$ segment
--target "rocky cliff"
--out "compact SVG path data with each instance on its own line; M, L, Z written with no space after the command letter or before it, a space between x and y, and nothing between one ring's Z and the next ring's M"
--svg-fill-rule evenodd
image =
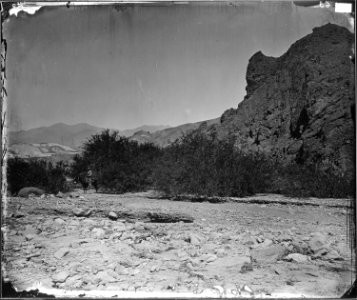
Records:
M246 75L247 85L245 99L239 104L237 109L231 109L222 114L220 124L211 126L207 130L217 132L218 137L224 138L228 135L235 135L237 146L244 151L258 151L266 153L279 160L294 161L301 163L320 162L332 166L344 172L354 169L355 142L354 127L355 96L354 63L351 58L354 39L353 34L345 28L336 25L328 24L318 28L314 28L312 33L293 44L287 52L279 58L269 57L260 52L253 55L249 61Z

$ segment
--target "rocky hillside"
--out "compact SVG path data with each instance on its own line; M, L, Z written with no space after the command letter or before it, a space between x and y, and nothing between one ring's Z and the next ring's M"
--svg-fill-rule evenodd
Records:
M193 123L189 123L174 127L167 128L163 130L156 131L151 133L146 130L142 130L138 131L132 136L129 138L132 140L138 141L139 143L143 143L148 142L153 143L162 147L165 147L172 143L181 137L186 133L196 130L202 127L206 128L208 126L219 124L219 118L215 119L205 121Z
M230 109L221 116L220 124L211 126L202 130L206 132L216 131L219 138L225 138L232 133L235 137L237 146L244 151L258 151L266 153L279 160L294 161L301 163L322 162L343 171L354 169L355 137L354 133L355 103L354 63L351 58L352 54L353 34L345 28L336 25L328 24L318 28L314 28L312 33L294 43L287 52L278 58L268 57L259 51L253 55L249 61L246 75L247 85L245 99L239 104L237 109Z

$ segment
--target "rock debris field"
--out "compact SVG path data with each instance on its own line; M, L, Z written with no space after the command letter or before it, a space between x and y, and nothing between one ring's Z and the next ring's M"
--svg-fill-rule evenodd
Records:
M227 198L217 204L206 201L173 201L156 197L154 192L108 195L91 192L83 193L78 191L68 194L33 196L26 198L8 197L3 205L6 215L2 227L5 239L2 269L6 278L19 290L38 289L53 295L90 297L94 296L127 297L144 296L235 297L340 297L351 285L355 277L354 258L349 242L348 224L351 213L351 199L303 199L289 198L278 195L261 195L245 198Z

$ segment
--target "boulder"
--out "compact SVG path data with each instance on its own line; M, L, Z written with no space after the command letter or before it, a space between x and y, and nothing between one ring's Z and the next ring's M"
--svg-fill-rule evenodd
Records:
M72 212L75 216L79 217L83 216L83 214L84 210L80 208L74 208L72 211Z
M109 219L113 220L117 220L118 218L118 216L115 212L111 211L108 215Z
M114 277L107 271L100 271L102 272L98 272L96 276L102 283L111 283L119 281Z
M251 250L250 254L253 261L259 263L274 263L278 260L282 259L284 256L288 254L288 250L286 247L279 245L273 245L266 247L262 248L258 248Z
M54 221L55 224L62 225L66 223L66 221L65 221L61 218L56 218Z
M194 245L201 245L203 240L203 239L199 234L195 233L191 233L193 232L190 233L186 236L185 241L186 241Z
M242 274L253 271L253 265L251 263L245 262L241 268L240 273L244 273Z
M315 233L314 233L312 238L308 241L308 245L312 252L315 253L316 253L325 248L329 248L329 244L327 242L327 237L321 233L319 232Z
M45 193L42 189L35 187L25 187L21 189L20 190L18 193L18 197L29 197L30 194L35 194L33 195L39 196L43 195Z
M68 277L70 276L69 272L65 271L60 271L62 272L56 273L56 274L52 276L52 281L55 283L61 283L65 282Z
M55 252L54 255L55 258L60 259L66 255L70 252L70 249L66 248L61 248Z
M254 236L251 235L247 233L246 233L242 235L239 239L242 244L248 246L252 246L256 244L257 242Z
M100 228L95 228L91 230L93 231L92 232L96 238L101 238L105 236L106 234L104 229Z
M92 213L93 212L92 209L86 209L78 208L74 208L72 211L73 214L78 217L89 217Z
M65 197L64 196L64 194L63 193L59 191L56 195L56 197L61 198Z
M25 235L26 242L27 241L31 241L30 240L34 239L35 235L33 234L29 234Z
M305 255L298 253L292 253L288 255L283 259L285 260L294 262L299 263L304 263L309 261L309 257Z

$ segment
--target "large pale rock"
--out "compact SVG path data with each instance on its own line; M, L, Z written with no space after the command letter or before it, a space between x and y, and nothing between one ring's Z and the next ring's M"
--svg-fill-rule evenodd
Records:
M309 247L313 253L316 253L321 250L325 248L329 248L329 246L327 242L327 237L321 233L317 232L318 233L314 233L313 236L308 243Z
M70 249L66 248L61 248L55 252L54 255L55 258L60 259L66 255L70 252Z
M111 211L108 215L109 219L113 220L117 220L118 218L118 216L115 212Z
M73 214L78 217L89 217L92 213L93 211L90 209L74 208L72 211Z
M262 248L257 248L252 250L251 252L251 256L252 260L258 263L274 263L278 260L282 258L286 255L288 254L288 250L286 247L279 245L273 245L268 247Z
M292 253L288 255L285 258L285 260L294 262L299 263L305 263L309 261L309 257L305 255L298 253Z
M38 196L40 196L44 194L45 193L42 189L34 187L25 187L19 190L18 195L20 197L29 197L31 193L32 194Z
M66 279L70 276L69 272L65 271L60 271L62 272L56 273L56 274L52 276L52 281L56 283L61 283L66 281Z
M106 234L104 229L100 228L94 228L92 231L93 235L98 238L101 238L105 236Z

